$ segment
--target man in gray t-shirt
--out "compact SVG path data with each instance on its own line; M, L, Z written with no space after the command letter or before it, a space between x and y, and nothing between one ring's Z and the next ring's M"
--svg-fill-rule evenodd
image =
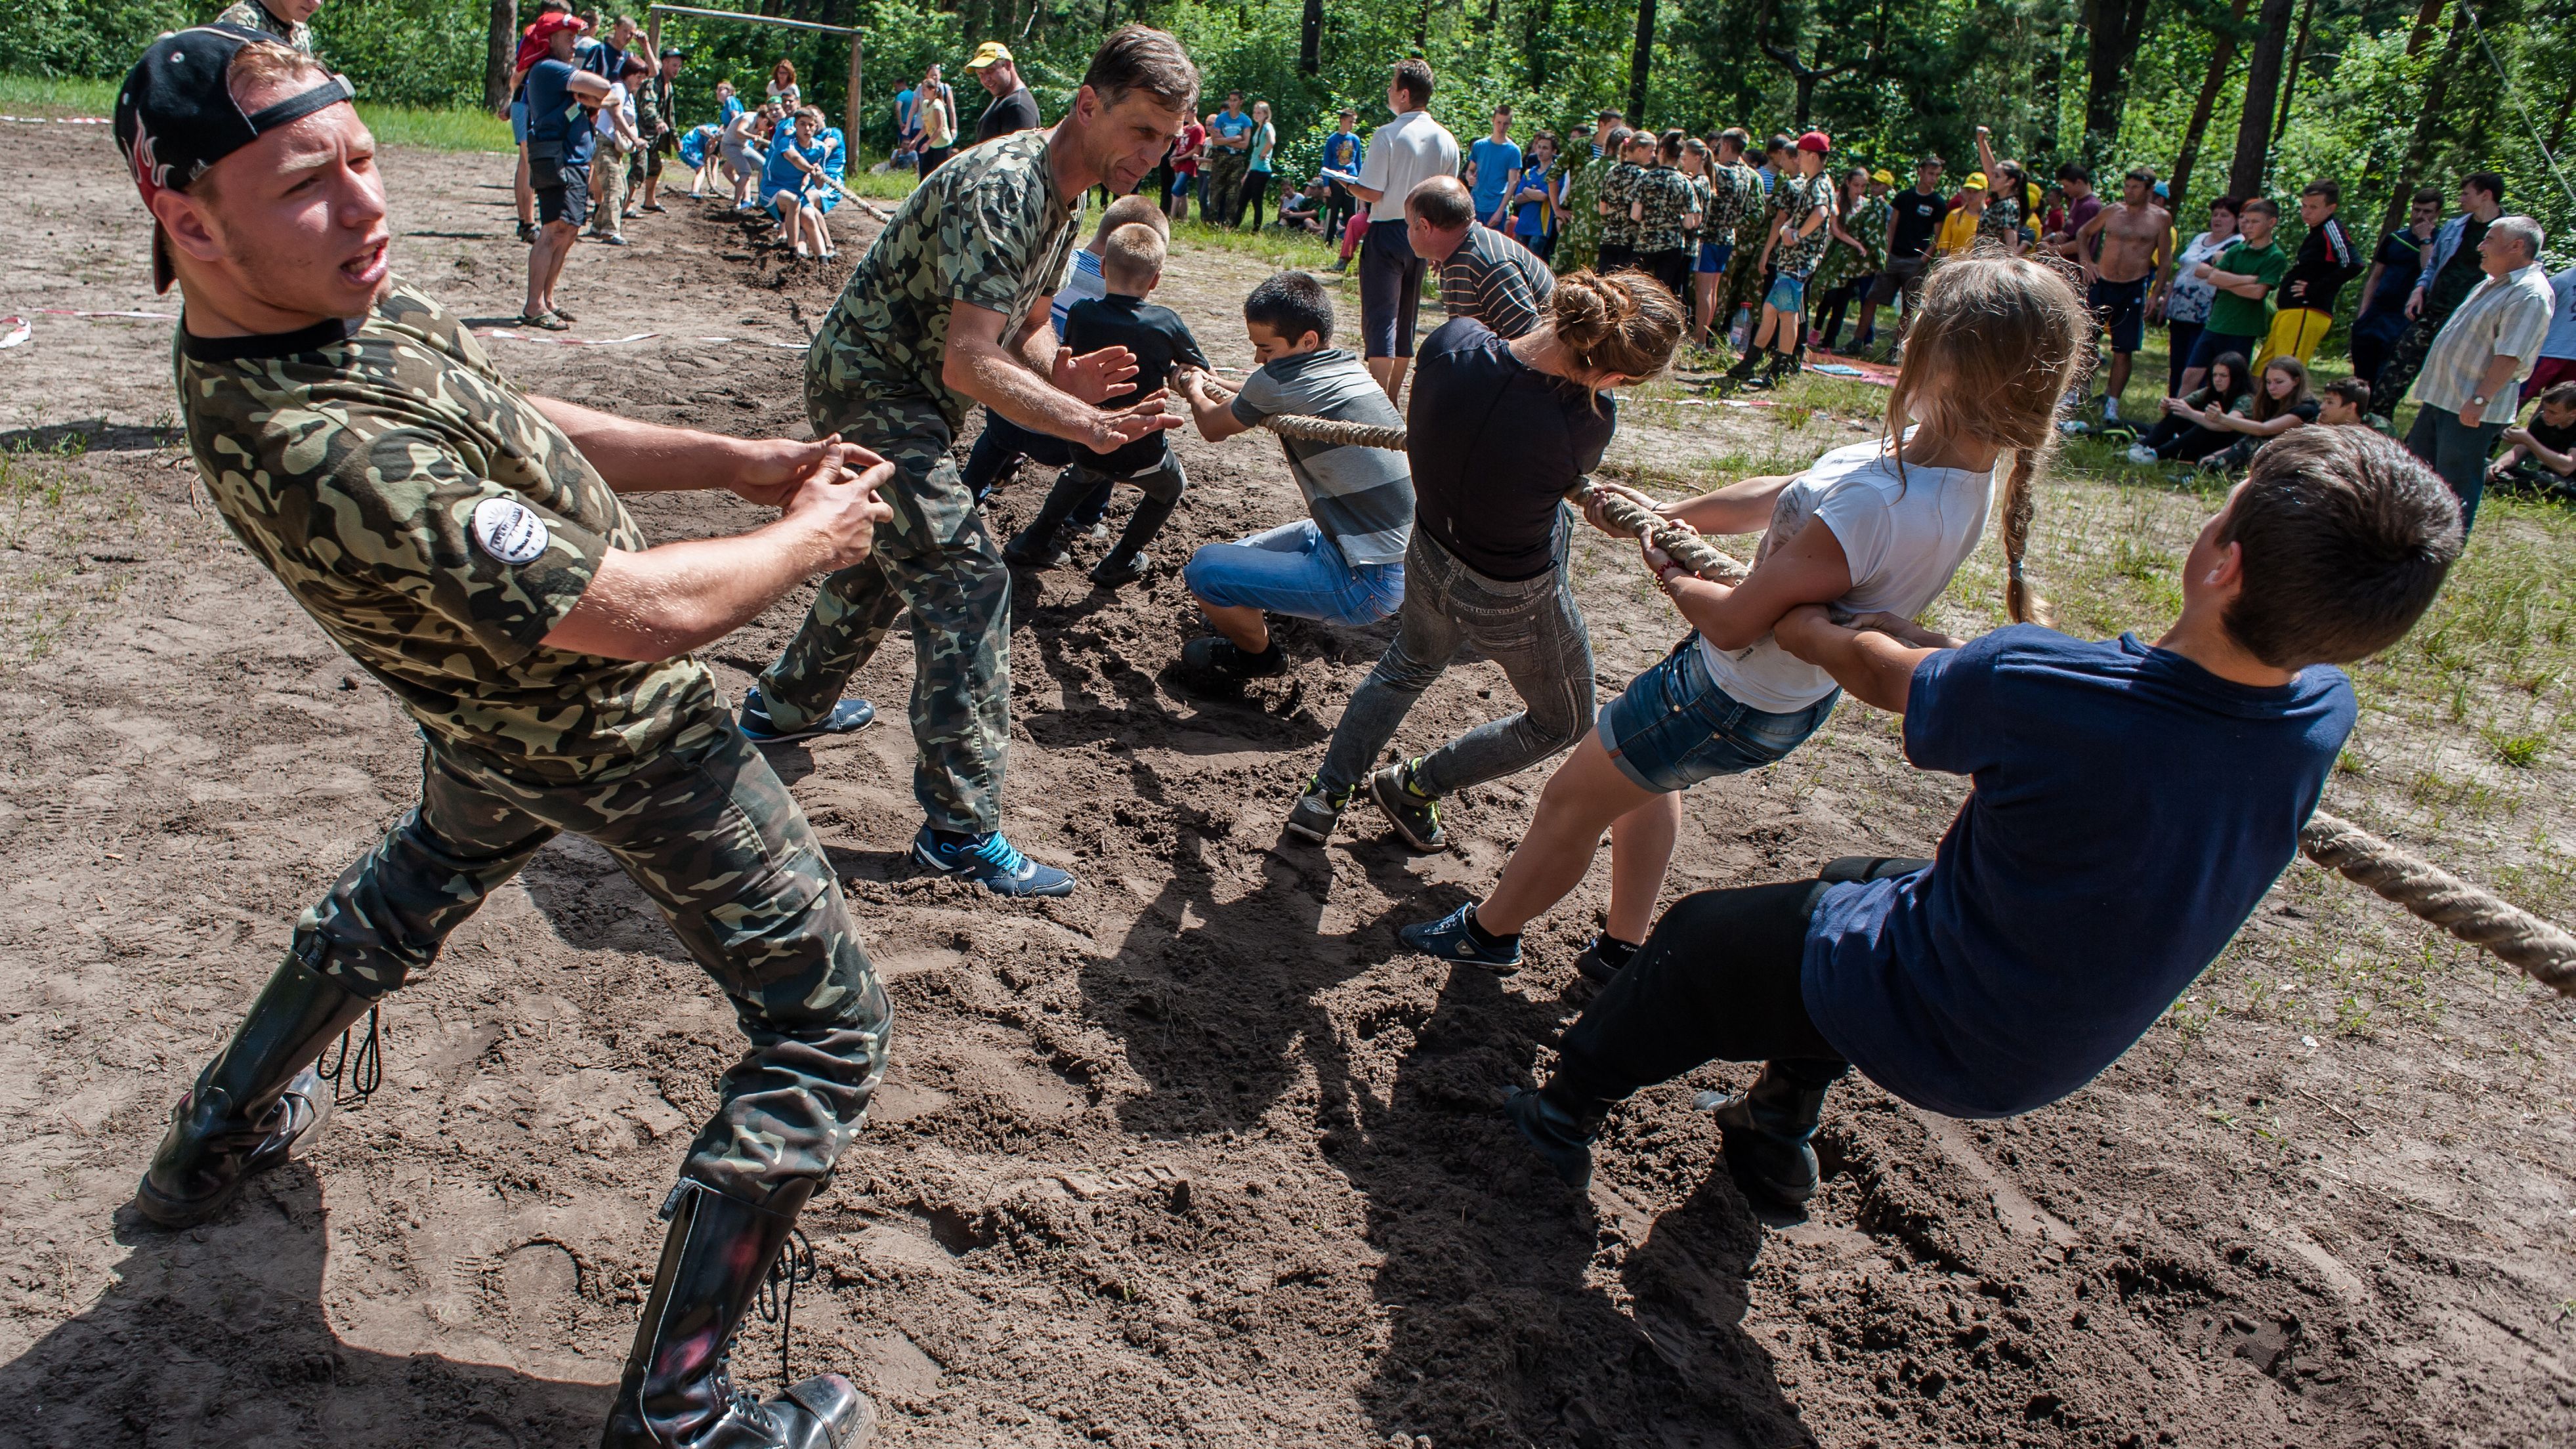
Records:
M1402 451L1282 437L1281 445L1310 515L1234 543L1202 546L1184 570L1185 583L1218 635L1190 641L1182 653L1185 673L1233 682L1281 673L1286 662L1266 623L1266 612L1356 628L1391 615L1403 598L1404 558L1413 522L1414 498L1407 459ZM1281 415L1317 416L1373 426L1402 427L1403 420L1365 365L1349 352L1327 347L1334 323L1330 301L1313 277L1289 271L1260 284L1245 302L1246 329L1261 366L1236 390L1194 371L1175 378L1205 439L1218 441Z

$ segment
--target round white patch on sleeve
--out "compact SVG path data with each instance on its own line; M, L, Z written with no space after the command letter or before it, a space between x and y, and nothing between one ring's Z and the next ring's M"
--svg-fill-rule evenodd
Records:
M512 498L494 497L479 502L472 515L472 534L477 545L492 558L507 564L523 564L539 557L552 541L546 523L534 510Z

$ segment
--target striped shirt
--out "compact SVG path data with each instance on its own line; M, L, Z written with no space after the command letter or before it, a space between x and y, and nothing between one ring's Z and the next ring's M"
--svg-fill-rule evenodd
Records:
M1479 222L1470 222L1465 238L1447 260L1441 272L1441 299L1450 316L1474 317L1508 341L1526 334L1536 327L1540 311L1552 294L1556 278L1545 263L1526 247Z
M2519 359L2516 373L2495 395L2510 399L2512 382L2528 375L2549 330L2554 308L2550 285L2540 266L2533 262L2503 278L2487 277L2450 316L2428 350L2413 389L2418 404L2458 413L2478 390L2490 358L2501 353Z
M1405 556L1416 508L1407 454L1396 450L1281 438L1293 476L1320 531L1338 547L1346 563L1356 566L1400 563ZM1230 407L1235 420L1250 426L1276 414L1318 416L1375 426L1403 426L1404 420L1357 356L1336 348L1274 358L1249 376Z

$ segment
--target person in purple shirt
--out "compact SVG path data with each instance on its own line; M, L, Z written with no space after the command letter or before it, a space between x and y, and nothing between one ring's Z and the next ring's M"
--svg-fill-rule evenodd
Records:
M1794 1207L1814 1192L1819 1172L1811 1144L1829 1085L1853 1067L1900 1099L1941 1115L1993 1119L2033 1111L2078 1090L2126 1051L2224 948L2290 860L2357 713L2343 664L2393 646L2431 603L2462 544L2459 508L2442 482L2391 440L2365 429L2314 427L2274 440L2186 555L2181 618L2152 646L2131 635L2090 643L2035 625L2012 625L1961 645L1886 615L1838 626L1810 605L1776 626L1782 647L1830 672L1853 697L1903 715L1904 751L1917 767L1969 776L1975 785L1931 861L1844 859L1806 880L1697 893L1668 909L1645 945L1565 1034L1555 1075L1505 1104L1520 1130L1568 1184L1586 1185L1601 1120L1625 1096L1714 1060L1763 1062L1758 1079L1715 1109L1728 1168L1755 1202Z

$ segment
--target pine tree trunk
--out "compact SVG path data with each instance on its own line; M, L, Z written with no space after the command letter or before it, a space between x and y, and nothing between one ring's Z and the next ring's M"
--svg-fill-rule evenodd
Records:
M2215 37L2208 69L2185 134L2168 187L2173 214L2180 217L2187 205L2189 181L2210 120L2236 49L2234 24L2242 21L2250 0L2233 0L2230 29Z
M1323 15L1322 0L1305 0L1301 23L1300 53L1298 67L1300 73L1312 76L1320 73L1320 39Z
M2260 194L2264 183L2275 106L2278 99L2296 0L2264 0L2254 35L2229 182L2229 193L2245 197Z
M2380 229L2393 229L2406 215L2416 181L2426 169L2441 131L2442 115L2450 79L2463 63L2472 34L2466 8L2457 11L2443 52L2427 76L2415 127L2403 163L2395 177Z
M2289 57L2287 71L2281 90L2277 118L2272 131L2273 142L2277 144L2285 135L2311 33L2311 26L2316 0L2302 0L2297 32Z
M2114 153L2123 118L2134 61L2144 35L2149 0L2088 0L2087 94L2082 155L2087 166L2100 166Z
M490 6L484 93L485 107L495 115L505 115L509 109L517 39L516 0L493 0Z
M1640 0L1631 63L1627 122L1633 127L1642 127L1645 121L1656 20L1656 0Z

